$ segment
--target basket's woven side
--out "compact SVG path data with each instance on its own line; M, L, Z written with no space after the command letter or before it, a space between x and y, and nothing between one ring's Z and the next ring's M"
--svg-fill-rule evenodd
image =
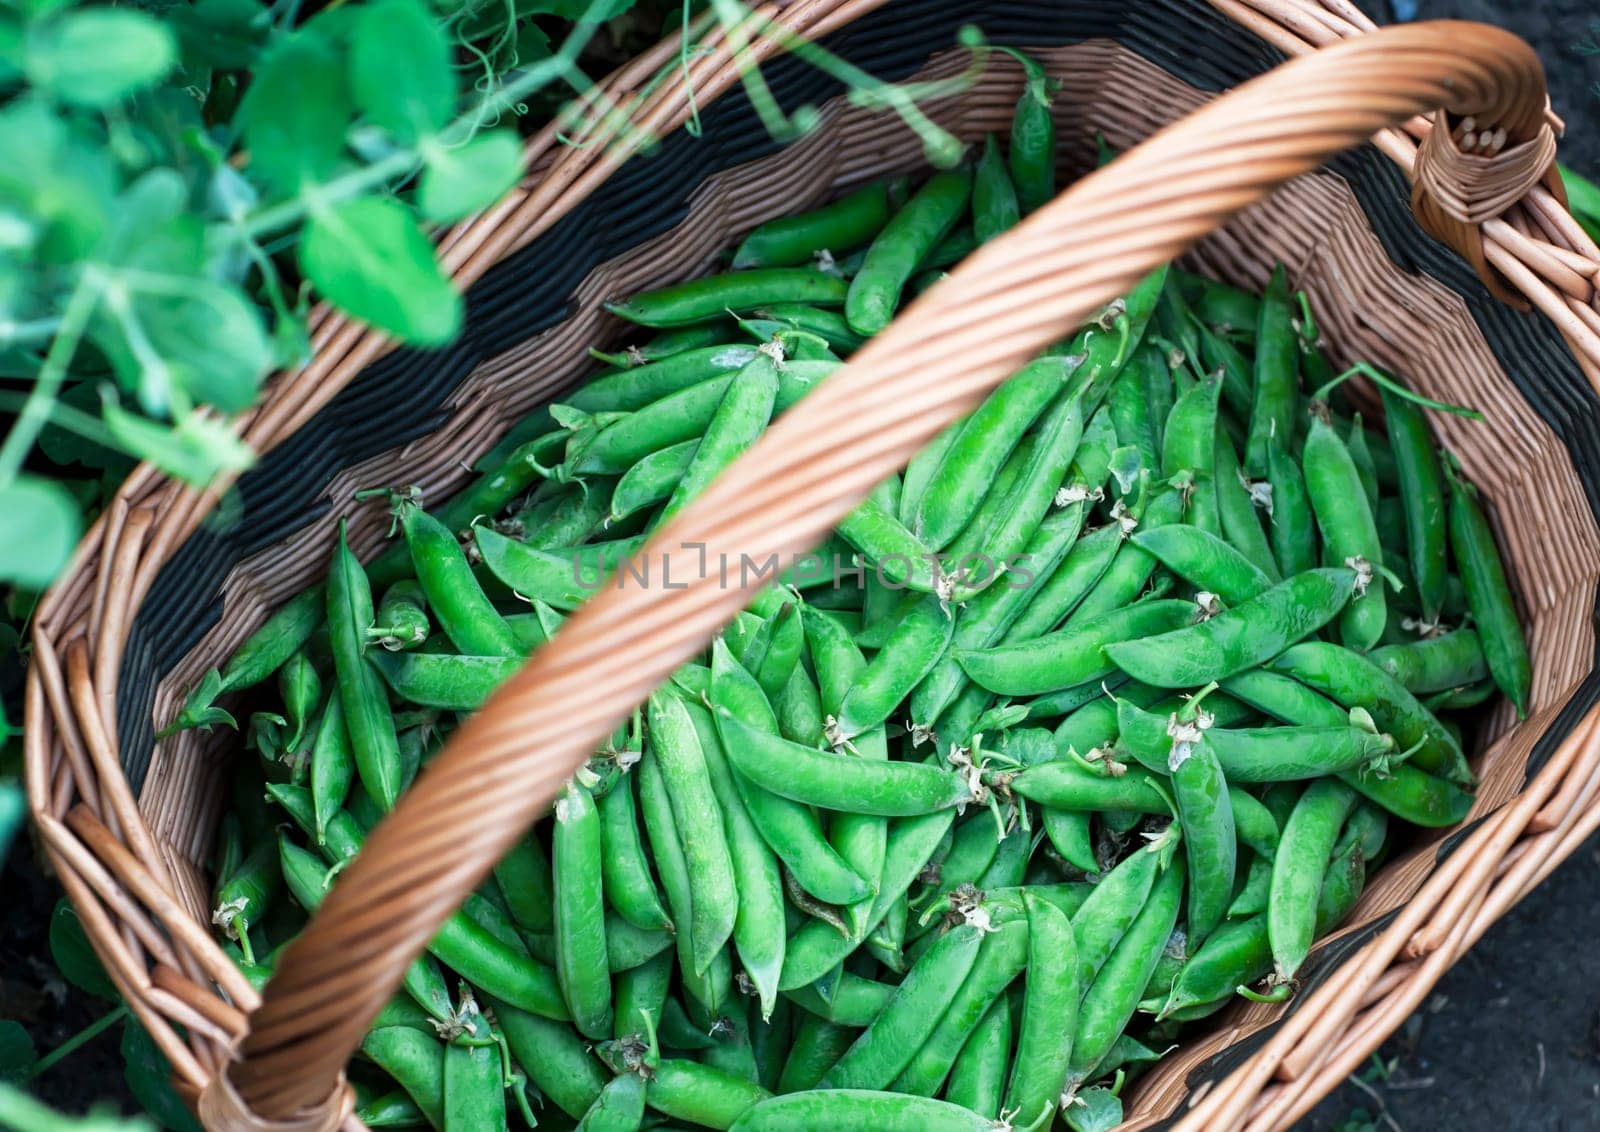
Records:
M1438 24L1397 29L1337 46L1254 80L1088 177L1012 232L981 249L803 402L651 542L644 557L690 580L685 588L620 587L599 593L453 739L371 838L306 930L285 952L229 1075L250 1108L268 1118L306 1112L326 1099L340 1067L433 929L531 821L595 743L744 603L740 588L715 586L716 572L697 578L691 562L801 554L877 482L1030 355L1271 189L1396 121L1441 104L1492 123L1526 121L1531 97L1542 106L1542 70L1521 40L1476 25ZM307 1017L311 1006L331 995L348 1005L332 1027Z

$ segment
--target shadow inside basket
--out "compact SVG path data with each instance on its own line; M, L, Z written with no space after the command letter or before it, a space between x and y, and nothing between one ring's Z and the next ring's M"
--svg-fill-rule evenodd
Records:
M897 121L847 106L830 80L786 57L766 68L780 101L824 106L821 129L783 149L766 136L745 98L732 92L704 110L704 136L670 135L650 157L637 159L470 290L467 333L444 351L397 350L371 365L298 432L265 456L214 518L171 557L135 618L123 658L116 702L122 765L197 917L206 918L210 886L204 870L236 735L185 733L156 744L152 734L204 672L223 661L278 605L323 577L340 517L349 517L351 546L368 559L387 541L389 520L383 503L349 503L356 489L415 483L430 504L448 497L515 424L598 369L587 350L623 345L629 328L600 309L604 300L707 272L743 233L764 220L810 208L869 178L926 168L919 141ZM1467 732L1481 781L1475 818L1510 801L1600 698L1593 629L1600 550L1600 405L1550 323L1496 302L1465 263L1415 227L1403 176L1370 145L1293 184L1204 242L1185 263L1204 274L1259 292L1278 260L1307 295L1335 363L1364 359L1400 374L1424 395L1482 408L1484 424L1440 414L1430 420L1486 497L1525 614L1534 661L1533 712L1520 726L1503 700L1481 711ZM867 14L826 40L834 50L884 79L953 77L970 59L950 48L961 25L977 22L994 41L1028 47L1064 84L1055 104L1066 178L1086 171L1099 135L1120 150L1277 61L1275 52L1204 5L991 3L903 0ZM1170 1112L1184 1094L1237 1068L1294 1007L1240 1004L1218 1017L1152 1074L1134 1109L1152 1115ZM1305 965L1302 991L1318 985L1387 923L1459 841L1460 831L1417 832L1372 880L1355 912ZM930 117L968 142L1006 128L1022 79L1016 65L997 56L969 89L934 106Z

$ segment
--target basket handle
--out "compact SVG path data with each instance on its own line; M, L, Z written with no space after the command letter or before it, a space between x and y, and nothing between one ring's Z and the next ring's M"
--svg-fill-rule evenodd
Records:
M1522 39L1487 25L1442 21L1386 29L1295 59L1220 97L1082 180L1009 233L978 250L785 416L700 497L653 537L642 554L650 585L626 577L600 591L456 733L342 875L303 934L287 947L233 1061L204 1091L200 1112L210 1128L331 1128L344 1111L343 1067L414 956L493 864L547 807L573 772L633 709L747 603L741 553L758 562L805 553L877 483L1042 348L1068 334L1103 304L1277 187L1390 126L1440 108L1505 132L1511 144L1535 140L1543 127L1545 82L1539 59Z

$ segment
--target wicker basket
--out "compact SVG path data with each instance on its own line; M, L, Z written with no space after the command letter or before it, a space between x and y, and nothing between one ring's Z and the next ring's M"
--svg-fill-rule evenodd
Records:
M1539 63L1518 39L1474 24L1430 24L1379 32L1345 0L1186 0L1069 4L1006 0L801 0L761 11L888 79L957 75L973 60L952 46L964 22L1036 53L1065 84L1056 106L1067 175L1085 171L1096 131L1125 148L1182 119L973 256L794 411L652 544L656 556L803 551L878 480L1019 364L1157 264L1187 250L1200 270L1257 289L1280 258L1309 297L1337 360L1364 357L1402 372L1426 393L1492 409L1487 426L1443 416L1437 426L1491 501L1532 635L1535 710L1520 726L1502 704L1478 736L1480 791L1469 824L1417 843L1375 877L1347 927L1313 954L1302 994L1285 1006L1239 1004L1145 1077L1129 1100L1130 1127L1281 1128L1306 1111L1415 1008L1447 967L1600 823L1600 718L1592 617L1600 565L1600 318L1593 299L1600 252L1563 210ZM551 128L530 144L530 177L507 201L445 235L445 260L470 295L467 333L444 352L404 351L326 311L316 323L312 364L274 380L262 405L236 423L263 461L237 483L229 522L214 521L223 487L201 495L143 466L123 486L37 614L27 697L27 788L44 844L114 981L172 1062L180 1088L212 1129L355 1127L342 1067L409 959L615 722L744 603L741 592L713 584L604 590L453 740L334 888L307 933L287 950L262 1002L211 938L204 863L219 813L230 736L151 738L190 684L324 569L338 517L351 515L351 543L369 557L386 537L379 507L349 502L358 485L413 482L439 500L516 420L585 374L586 348L621 334L600 300L698 273L740 232L888 171L922 167L919 143L898 121L850 106L836 87L759 34L753 44L780 99L823 106L822 128L782 151L761 130L723 45L651 85L679 53L669 41L612 77L609 92L662 141L654 156L622 166L638 136L561 148ZM1005 125L1022 80L1015 63L992 54L967 88L934 106L932 117L967 141ZM1424 117L1442 105L1507 132L1498 156L1466 157ZM705 118L700 140L675 131L690 110L687 81ZM1302 57L1224 97L1287 56Z

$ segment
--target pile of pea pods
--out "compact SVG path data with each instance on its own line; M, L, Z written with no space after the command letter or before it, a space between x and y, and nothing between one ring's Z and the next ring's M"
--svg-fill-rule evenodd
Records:
M1383 425L1362 418L1322 351L1308 307L1277 270L1261 298L1171 267L1152 274L1072 338L1028 364L844 519L809 570L795 566L633 715L433 940L373 1027L351 1072L366 1124L484 1130L515 1119L542 1127L947 1130L1113 1127L1125 1081L1238 996L1287 997L1315 940L1345 918L1406 825L1444 827L1466 816L1474 783L1454 717L1502 691L1524 708L1529 659L1492 534L1472 488L1430 435L1425 401L1374 368ZM871 183L813 212L764 224L742 241L725 272L613 304L639 341L491 454L478 481L431 513L407 490L391 491L400 539L365 568L340 537L325 585L292 601L193 693L170 728L235 723L218 698L252 688L249 741L219 838L216 922L245 973L264 983L278 953L451 729L551 635L607 574L942 269L1055 194L1049 82L1032 64L1008 142L990 136L972 164L908 182Z

